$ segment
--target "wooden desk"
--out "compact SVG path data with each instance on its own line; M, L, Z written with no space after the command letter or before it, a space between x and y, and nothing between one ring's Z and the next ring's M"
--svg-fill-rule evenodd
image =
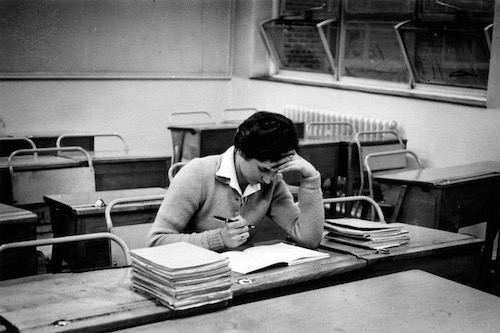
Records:
M406 195L404 197L398 221L423 226L455 231L462 227L468 226L487 221L493 220L498 224L499 218L497 213L500 172L500 162L480 162L470 164L441 168L430 168L400 172L384 173L380 175L375 174L373 179L383 187L385 200L390 201L399 194L402 185L407 185Z
M480 284L483 288L487 288L492 255L494 240L499 231L500 219L500 162L490 161L485 161L470 164L440 168L428 168L421 170L385 174L373 178L384 187L384 194L389 201L399 195L402 185L406 185L407 187L398 220L408 223L455 231L462 227L487 222L485 241L480 268ZM496 294L500 294L500 261L497 261L498 266L496 270L497 280Z
M22 332L65 332L69 331L94 332L113 330L169 319L177 314L154 300L130 289L129 268L99 270L80 273L65 273L30 277L0 282L0 315ZM238 282L242 276L233 276L233 303L246 298L246 295L267 294L282 287L291 292L292 286L304 281L309 281L309 288L316 287L316 278L328 278L330 284L342 283L342 274L354 273L365 265L364 261L351 255L333 253L331 257L319 261L288 267L278 267L257 273L248 274L243 277L252 282L247 284ZM58 322L67 326L53 326Z
M367 261L367 277L376 276L411 269L422 269L432 273L467 285L478 286L478 272L483 240L472 236L401 223L394 223L390 225L403 227L409 231L410 242L399 247L391 248L389 254L381 254L376 251L337 243L322 239L321 247L330 250L352 254Z
M96 187L96 191L102 191L151 187L165 187L169 186L167 174L171 161L170 157L163 154L154 153L142 151L92 151L88 153L91 156L94 167ZM81 154L64 154L81 162L85 162Z
M58 137L67 132L32 132L28 133L22 132L24 133L15 133L15 136L19 136L26 137L32 140L35 144L37 148L45 148L56 147L56 142ZM88 151L93 151L95 143L94 136L90 134L86 136L67 138L65 141L65 146L78 146L83 148Z
M36 228L37 216L33 212L0 203L0 244L10 243L12 242L36 239ZM5 279L9 279L24 276L37 274L37 260L35 248L26 248L24 249L13 250L8 253L2 253L0 256L0 280ZM24 265L19 265L20 262L25 263Z
M220 123L218 124L201 124L179 125L169 126L168 128L171 132L174 150L172 163L189 160L195 157L201 157L209 155L220 154L224 152L233 142L233 138L239 123ZM296 123L299 139L304 137L304 123Z
M138 332L142 333L167 331L178 332L342 332L483 332L497 332L500 325L500 298L419 270L412 270L398 273L305 292L231 307L199 315L127 329L121 332L133 333Z
M169 126L168 128L171 132L174 150L173 163L179 162L185 160L189 160L193 158L222 153L232 144L234 135L239 124L231 123L224 123L220 124L202 124Z
M107 232L106 224L104 216L105 207L96 208L94 204L100 198L106 203L119 198L135 197L164 194L167 189L159 187L149 188L131 189L108 191L99 191L91 193L81 193L44 196L44 200L49 206L52 219L52 229L54 237L99 232ZM78 269L100 267L107 267L111 265L110 257L109 240L96 240L83 242L57 245L53 247L52 259L56 270L61 264L62 259L73 269ZM113 221L116 226L141 223L153 222L161 202L144 202L117 207L113 214Z

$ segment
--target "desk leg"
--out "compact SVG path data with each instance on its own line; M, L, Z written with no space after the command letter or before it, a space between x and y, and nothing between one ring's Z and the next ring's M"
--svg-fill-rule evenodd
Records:
M62 270L62 256L61 247L57 244L52 245L52 250L51 259L49 264L48 271L52 273L61 272ZM51 222L52 230L54 237L59 237L63 236L63 234L60 227L62 222L59 209L51 206L50 209Z

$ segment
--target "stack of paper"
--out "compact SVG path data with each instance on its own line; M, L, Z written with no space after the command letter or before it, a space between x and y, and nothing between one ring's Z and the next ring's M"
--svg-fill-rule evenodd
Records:
M396 226L379 222L368 221L359 219L347 218L339 219L327 219L325 225L325 230L329 232L324 237L331 241L360 247L378 250L402 245L408 242L410 238L408 231L403 228L400 224Z
M147 248L131 250L132 266L131 276L132 288L155 298L170 308L176 310L182 310L220 302L232 298L231 285L231 272L228 259L220 254L210 250L185 242L180 242L171 244Z

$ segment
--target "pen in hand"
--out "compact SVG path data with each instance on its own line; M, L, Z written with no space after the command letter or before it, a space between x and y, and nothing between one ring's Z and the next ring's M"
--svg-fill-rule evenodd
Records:
M234 220L232 219L219 216L213 216L213 218L221 221L227 223L234 222ZM255 225L249 225L251 224L247 225L249 229L255 229Z

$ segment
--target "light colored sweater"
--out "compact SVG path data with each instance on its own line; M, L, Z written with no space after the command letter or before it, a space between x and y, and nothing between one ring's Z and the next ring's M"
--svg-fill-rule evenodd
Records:
M195 158L185 165L176 175L170 185L148 236L148 245L154 246L183 241L217 251L225 250L220 231L224 226L224 222L213 219L214 215L230 217L240 214L248 223L257 226L251 233L257 232L266 215L287 232L294 242L302 246L310 248L317 248L321 240L324 221L324 207L322 203L321 178L319 172L313 177L301 179L298 195L300 206L295 203L287 185L283 180L281 174L277 174L270 184L262 184L260 190L244 198L234 189L229 186L229 179L215 175L221 164L222 155L214 155L201 158Z

